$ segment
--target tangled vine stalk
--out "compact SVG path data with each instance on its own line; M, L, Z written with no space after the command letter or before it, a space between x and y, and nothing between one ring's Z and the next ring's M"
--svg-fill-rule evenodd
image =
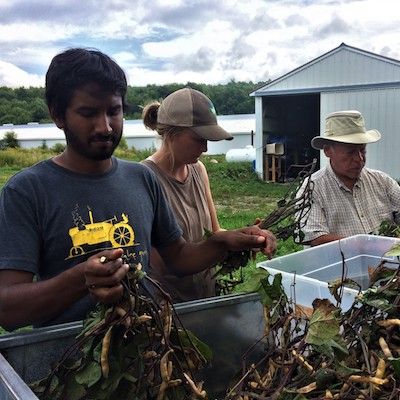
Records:
M312 162L304 166L297 176L291 183L284 197L277 202L277 207L269 214L258 223L260 228L272 231L277 239L285 240L292 237L295 243L301 243L304 236L302 230L307 220L307 216L311 208L313 184L310 178L315 169L318 161L314 158ZM243 281L242 268L246 266L251 258L251 251L241 251L239 252L229 252L226 258L217 266L217 270L214 276L217 278L217 294L227 294L231 292L235 286ZM239 278L234 278L233 272L239 270Z
M282 288L280 274L276 274L272 283L268 275L262 280L260 291L264 306L265 327L265 351L254 364L248 362L249 354L244 355L242 373L227 391L225 400L325 400L329 399L362 400L392 400L400 398L400 321L399 317L400 297L400 269L386 268L384 260L377 268L370 268L370 287L358 295L353 305L344 313L340 308L340 293L344 283L351 284L351 279L339 279L331 285L330 291L339 302L336 306L327 299L315 299L310 313L288 300Z
M168 294L163 291L158 284L141 271L141 265L133 263L125 256L125 261L131 266L123 283L125 291L122 301L111 307L99 304L84 322L84 326L76 341L67 351L48 376L32 385L34 391L40 399L51 400L63 399L70 400L134 399L139 400L152 399L161 400L206 399L207 395L202 382L195 382L194 372L211 359L211 350L190 332L185 329L178 319Z

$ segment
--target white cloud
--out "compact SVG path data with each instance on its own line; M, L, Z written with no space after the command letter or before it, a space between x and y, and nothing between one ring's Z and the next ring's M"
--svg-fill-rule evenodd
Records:
M166 41L158 41L148 42L143 44L143 49L147 54L149 56L163 58L172 58L182 54L193 54L201 48L204 47L211 47L216 53L226 51L237 35L230 24L224 21L211 21L213 22L206 23L203 30L183 35L175 39Z
M231 79L257 81L276 78L344 43L393 58L400 59L400 14L395 12L397 0L296 0L194 0L189 2L181 0L168 1L154 0L149 8L148 0L107 0L107 7L99 7L97 2L77 0L58 0L50 3L46 0L0 0L0 58L3 74L2 82L14 87L32 78L31 85L43 84L39 77L44 75L53 56L67 47L86 46L95 47L111 55L127 71L131 85L159 84L191 81L209 83L225 82Z
M57 24L57 29L53 24L47 23L43 23L39 24L31 22L27 24L25 23L11 23L0 25L0 42L8 43L12 42L27 46L31 43L40 43L55 42L58 40L64 40L81 32L82 28L77 26L67 25L61 25Z
M112 56L115 61L122 66L124 66L122 65L128 66L134 63L137 59L137 58L133 53L125 51L126 52L122 52L114 53Z
M30 74L26 72L12 64L0 61L0 86L5 86L14 88L24 86L24 87L35 86L44 86L44 76L40 76L35 74Z

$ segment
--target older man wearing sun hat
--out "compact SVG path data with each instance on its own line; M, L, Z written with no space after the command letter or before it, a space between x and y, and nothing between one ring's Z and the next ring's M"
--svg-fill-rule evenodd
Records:
M305 235L304 242L313 246L357 234L377 233L381 223L385 220L393 221L400 209L400 188L396 181L383 172L365 167L366 159L366 144L377 142L382 137L377 129L366 129L364 119L360 112L355 110L333 112L326 117L324 136L315 136L311 142L313 148L323 150L329 161L326 166L312 175L313 187L313 202L303 231Z

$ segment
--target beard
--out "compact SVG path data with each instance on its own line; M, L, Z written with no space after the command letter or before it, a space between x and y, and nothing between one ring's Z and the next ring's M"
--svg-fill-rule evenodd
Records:
M65 124L63 129L68 147L80 155L90 160L97 161L102 161L110 158L114 152L120 141L122 136L122 129L121 132L112 131L109 135L97 134L93 135L87 138L85 141L80 138L80 136L66 125Z

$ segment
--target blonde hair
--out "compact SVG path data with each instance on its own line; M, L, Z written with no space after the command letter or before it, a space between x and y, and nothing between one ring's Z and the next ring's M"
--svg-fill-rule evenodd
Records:
M152 101L154 102L149 103L143 108L142 115L143 122L146 128L150 130L156 131L163 141L163 145L165 148L169 158L173 167L174 164L174 156L171 150L171 142L173 138L186 128L181 127L162 124L158 123L157 120L158 110L161 104L157 101Z
M158 110L161 104L158 102L153 102L148 104L143 108L142 115L143 122L146 128L152 130L157 130L157 118Z
M163 137L164 140L175 135L183 130L183 128L175 126L160 124L157 121L158 110L161 104L155 101L148 104L143 108L142 115L143 122L146 128L150 130L155 130L159 135Z

